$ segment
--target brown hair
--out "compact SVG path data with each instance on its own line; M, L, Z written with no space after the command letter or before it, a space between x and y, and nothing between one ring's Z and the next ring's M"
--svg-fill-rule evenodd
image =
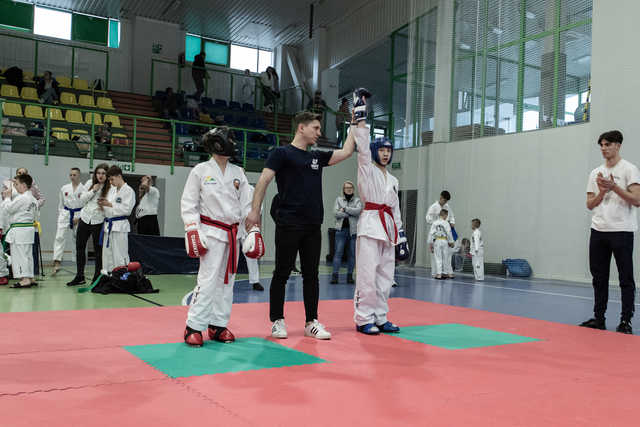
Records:
M105 163L102 163L97 165L94 171L92 179L92 185L99 184L99 182L97 178L97 172L100 168L101 169L105 172L105 176L109 168L109 165ZM105 180L105 182L103 185L100 195L100 197L106 197L107 194L110 187L108 180Z
M298 128L300 124L307 125L313 121L318 120L316 121L321 121L322 115L315 113L307 111L303 111L296 114L294 118L294 128L297 133Z

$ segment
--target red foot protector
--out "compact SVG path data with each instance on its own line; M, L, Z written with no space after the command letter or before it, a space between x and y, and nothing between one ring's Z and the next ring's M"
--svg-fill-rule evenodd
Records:
M203 344L203 338L201 332L197 331L190 331L187 329L185 329L184 338L186 344L193 346L202 346Z
M221 342L228 343L235 341L235 337L231 331L225 327L218 327L211 325L208 326L208 331L210 339Z

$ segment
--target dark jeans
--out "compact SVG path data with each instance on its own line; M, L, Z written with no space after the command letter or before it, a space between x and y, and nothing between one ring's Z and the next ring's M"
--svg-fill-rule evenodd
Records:
M270 288L270 320L273 321L284 318L285 287L291 271L294 265L298 251L300 255L301 273L303 277L303 295L306 317L306 321L311 321L318 318L318 308L319 292L318 271L321 248L321 240L322 236L320 225L298 226L283 226L277 225L275 233L276 261Z
M333 261L333 274L338 274L342 261L343 254L347 241L349 242L348 253L348 260L347 264L348 268L348 274L352 275L355 263L355 256L356 234L351 235L349 228L345 228L336 231L335 236L335 251Z
M78 224L76 239L76 256L77 268L76 277L84 277L84 270L86 263L86 249L88 240L91 235L92 238L96 258L95 263L95 272L94 277L97 277L102 268L102 248L99 244L99 238L100 232L104 223L89 225L80 220Z
M205 88L204 83L204 77L196 76L192 76L194 81L194 85L196 86L196 92L194 93L194 97L199 101L201 96L204 92Z
M153 235L158 236L160 235L159 226L158 222L157 215L146 215L137 219L137 234L146 235Z
M589 248L589 258L590 270L593 278L592 283L594 290L594 313L596 318L604 318L607 310L611 256L614 256L618 270L621 293L622 308L621 315L621 320L631 320L634 313L635 284L633 274L633 258L634 232L602 232L591 229Z

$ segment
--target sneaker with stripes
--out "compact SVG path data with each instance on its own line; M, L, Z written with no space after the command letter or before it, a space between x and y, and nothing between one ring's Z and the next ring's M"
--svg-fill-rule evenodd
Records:
M316 318L312 322L308 323L305 327L305 336L313 337L317 339L326 340L331 339L331 333L329 333L321 323L320 324Z

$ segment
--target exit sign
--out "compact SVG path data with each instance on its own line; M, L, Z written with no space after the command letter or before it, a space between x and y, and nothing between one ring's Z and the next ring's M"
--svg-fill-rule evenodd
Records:
M392 169L401 169L401 164L400 162L399 162L392 163Z

